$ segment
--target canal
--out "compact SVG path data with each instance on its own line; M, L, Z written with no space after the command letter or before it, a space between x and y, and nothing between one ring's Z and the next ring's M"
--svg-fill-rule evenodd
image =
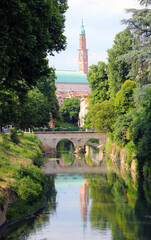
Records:
M32 218L21 221L1 230L0 233L0 239L19 240L27 239L28 240L85 240L97 239L106 240L151 240L151 202L150 189L147 183L141 184L136 177L129 172L121 172L118 166L111 166L111 162L107 160L106 172L103 164L102 157L99 149L93 147L87 146L86 153L82 153L78 157L73 154L73 148L72 143L63 142L58 146L56 159L49 157L45 159L47 164L57 160L57 164L60 168L67 169L73 166L75 160L81 162L81 166L89 166L89 172L84 174L80 173L60 173L50 176L54 181L54 189L48 197L44 208L36 214ZM99 173L91 173L91 169L96 167L100 169Z

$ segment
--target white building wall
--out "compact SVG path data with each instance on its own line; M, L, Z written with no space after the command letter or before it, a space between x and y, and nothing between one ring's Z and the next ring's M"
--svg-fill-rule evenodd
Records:
M84 123L84 119L85 115L90 111L87 109L89 105L89 103L87 99L88 98L82 98L80 104L79 120L79 127L83 127Z

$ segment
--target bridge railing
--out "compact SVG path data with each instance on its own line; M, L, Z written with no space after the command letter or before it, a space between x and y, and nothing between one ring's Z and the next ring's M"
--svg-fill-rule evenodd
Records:
M94 131L95 133L95 130L91 128L87 128L73 127L70 127L66 128L34 128L33 131L35 132L39 132L43 131L44 132L59 131L81 131L79 132L83 131L81 132L92 131L90 132Z

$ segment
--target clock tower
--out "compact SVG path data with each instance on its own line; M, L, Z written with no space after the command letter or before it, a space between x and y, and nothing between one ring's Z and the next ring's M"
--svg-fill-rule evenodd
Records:
M78 58L79 72L84 72L86 75L88 72L88 50L86 48L86 40L85 31L83 23L83 20L82 22L80 36L79 43Z

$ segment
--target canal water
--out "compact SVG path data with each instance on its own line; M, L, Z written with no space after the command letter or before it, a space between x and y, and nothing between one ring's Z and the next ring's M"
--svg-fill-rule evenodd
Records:
M146 183L141 183L129 172L121 172L117 165L111 168L111 163L107 161L108 169L107 173L93 174L58 174L53 176L54 182L54 190L48 197L45 207L32 218L24 220L4 229L0 230L0 239L21 240L25 239L28 240L85 240L101 240L151 240L151 201L150 186ZM101 160L99 157L98 149L89 149L89 158L87 153L86 158L89 163L92 162L91 166L92 168L96 165L101 168ZM61 167L68 167L70 157L68 155L68 160L63 159L64 163ZM72 155L72 148L68 146L69 154ZM62 159L60 147L59 149L59 157ZM65 158L67 153L63 150ZM71 164L72 166L73 157L71 157Z

